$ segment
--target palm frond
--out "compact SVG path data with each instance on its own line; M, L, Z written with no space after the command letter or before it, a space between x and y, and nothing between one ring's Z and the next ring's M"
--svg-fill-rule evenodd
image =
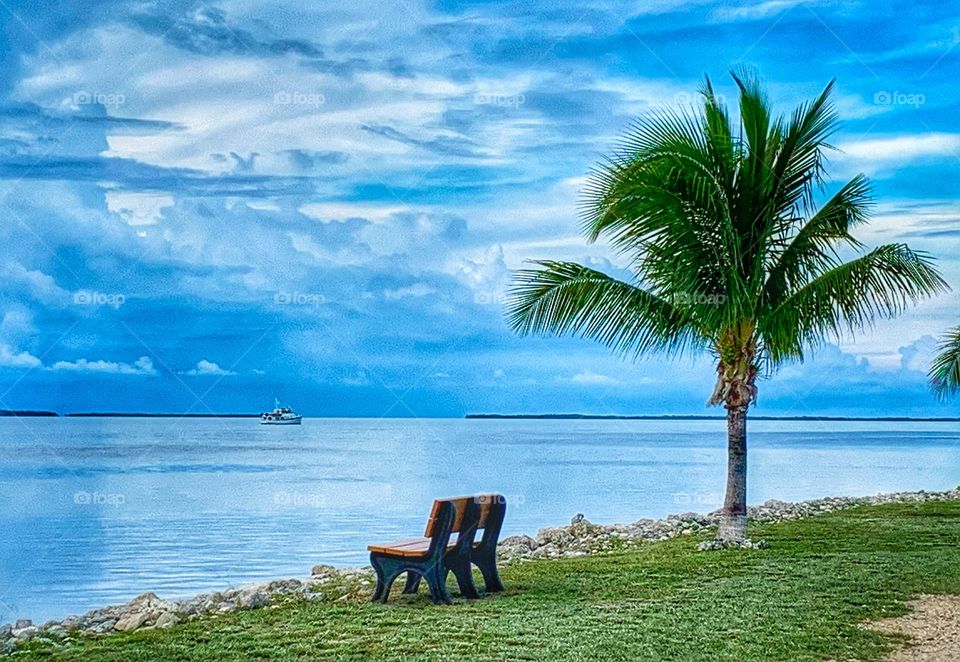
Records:
M815 271L823 271L825 265L837 264L839 260L838 249L842 246L858 248L862 245L851 233L851 229L866 221L872 201L869 179L862 175L858 175L839 190L808 220L799 229L794 236L781 242L771 242L770 259L774 261L766 267L767 276L762 295L765 301L776 303L806 282Z
M778 151L773 156L770 168L776 188L772 193L772 202L779 218L790 218L783 214L798 205L805 209L812 208L814 188L823 182L823 150L833 148L826 142L839 126L835 108L829 101L836 82L832 79L817 98L796 108L791 119L783 129Z
M745 191L755 191L761 188L760 181L769 176L768 165L766 157L772 119L769 101L763 91L758 79L746 72L731 74L739 90L740 119L747 151L740 175L740 183ZM752 196L743 201L751 203L738 216L742 224L741 229L747 229L759 215L760 210L753 206L759 201Z
M913 251L905 244L888 244L876 248L856 259L829 268L782 301L760 320L764 346L773 367L790 358L803 358L803 345L818 346L830 337L838 339L846 332L853 332L871 327L878 318L893 318L908 306L922 299L949 290L948 286L933 266L932 258L923 253Z
M838 126L835 109L829 101L834 85L832 80L815 100L797 106L790 118L778 118L770 128L765 159L765 175L757 183L756 195L759 205L754 224L748 227L748 260L755 268L751 282L757 293L765 281L764 270L772 263L771 252L775 255L792 234L792 230L814 206L815 191L823 185L823 151L832 147L825 142Z
M704 116L684 112L664 112L645 118L630 128L616 156L593 170L586 186L582 214L584 231L592 242L604 234L619 251L629 257L638 280L658 283L658 291L708 295L728 291L728 277L733 272L735 235L727 213L730 206L727 194L732 188L732 164L718 167L717 160L729 159L734 148L723 144L723 135L708 127ZM715 123L721 107L716 105L708 114Z
M547 261L537 261L538 268L515 272L507 307L508 323L519 335L540 334L573 335L597 340L616 352L637 355L653 350L677 350L703 342L690 315L668 301L652 293L593 269L574 263Z
M942 340L938 349L938 353L930 367L929 376L931 387L938 398L944 399L960 391L960 326L948 333Z

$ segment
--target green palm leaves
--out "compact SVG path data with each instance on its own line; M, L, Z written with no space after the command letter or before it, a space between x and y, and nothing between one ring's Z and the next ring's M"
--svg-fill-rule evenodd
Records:
M586 186L582 209L583 229L590 242L604 237L628 262L634 278L623 281L576 264L544 261L516 274L508 309L509 324L519 334L572 334L594 339L618 351L638 356L651 351L712 350L719 359L744 355L770 371L787 360L802 360L806 349L896 315L910 304L947 289L929 257L902 244L882 245L867 251L851 233L867 219L871 201L869 180L858 175L817 206L815 200L824 196L824 156L838 121L829 99L834 84L787 116L775 118L757 80L734 75L739 91L739 123L733 120L707 80L700 108L658 112L635 122L610 157L594 169Z
M960 326L947 333L941 342L939 349L939 353L934 360L929 373L931 385L936 395L943 399L960 391Z

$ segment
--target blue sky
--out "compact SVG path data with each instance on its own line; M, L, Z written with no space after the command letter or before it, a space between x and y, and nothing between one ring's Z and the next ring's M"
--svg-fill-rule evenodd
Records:
M705 74L732 98L728 70L743 66L761 75L782 112L838 78L836 101L844 122L829 167L837 181L863 171L876 182L876 218L859 235L868 244L902 240L936 255L949 282L960 288L960 102L955 90L960 64L960 4L888 2L648 2L310 3L278 2L48 3L0 2L0 243L0 408L193 412L260 411L277 396L310 415L451 416L480 411L702 414L713 380L708 359L622 361L588 341L514 338L503 323L502 303L509 272L528 258L573 259L615 272L619 261L603 244L589 245L578 235L577 202L584 175L634 117L652 108L691 103ZM925 389L923 373L938 334L957 323L960 295L953 291L859 337L841 339L761 384L758 414L956 415L957 404L936 404Z

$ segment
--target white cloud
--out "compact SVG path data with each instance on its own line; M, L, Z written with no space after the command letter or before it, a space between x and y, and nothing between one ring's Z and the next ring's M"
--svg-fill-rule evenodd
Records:
M901 357L901 366L904 370L917 371L926 373L938 348L938 342L932 335L925 335L908 345L904 346L899 349L899 353Z
M5 344L0 344L0 367L31 368L39 366L41 363L40 359L25 351L18 351Z
M762 2L737 6L724 6L715 10L711 15L712 20L722 22L734 22L746 20L757 20L785 13L800 4L797 0L763 0ZM835 0L805 0L804 5L815 5L836 4Z
M163 194L119 191L107 191L105 196L108 209L117 214L129 225L133 226L154 225L159 221L165 208L174 206L175 202L172 196Z
M370 384L371 382L366 372L362 370L358 370L354 376L349 376L341 378L341 383L350 386L365 386Z
M397 213L415 211L413 207L394 205L381 205L338 203L306 203L297 209L302 214L325 223L336 222L343 222L352 218L361 218L376 221L384 221Z
M586 370L573 376L568 380L576 384L596 386L603 385L614 385L619 383L619 380L609 376L592 372L588 370Z
M238 373L220 367L217 363L202 359L197 364L195 368L181 373L182 374L192 376L223 376L234 375Z
M898 167L917 162L934 160L946 157L960 157L960 134L954 133L931 132L922 134L895 136L857 140L839 143L836 147L843 152L833 158L845 172L857 172L862 171L871 174L881 173Z
M436 292L435 289L424 283L417 283L408 287L400 288L392 290L384 290L384 297L389 300L395 300L412 297L420 297L427 296Z
M60 361L53 364L49 369L53 371L88 373L96 373L126 375L155 375L157 372L150 358L143 355L132 364L102 360L90 361L86 359L80 359L74 362Z
M19 285L25 289L33 299L49 304L56 303L64 303L70 301L70 296L68 292L57 285L53 277L43 271L28 269L18 262L12 261L0 266L0 278L8 289L13 284Z
M33 323L33 316L31 312L22 307L18 307L5 312L0 323L0 342L4 342L12 345L17 345L24 339L33 336L36 332L36 328Z

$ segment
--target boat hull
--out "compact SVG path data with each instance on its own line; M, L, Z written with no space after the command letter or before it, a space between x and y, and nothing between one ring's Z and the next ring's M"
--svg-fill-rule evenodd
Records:
M261 419L260 421L261 425L300 425L302 418L297 416L296 418L284 419L277 419L273 420L267 419Z

